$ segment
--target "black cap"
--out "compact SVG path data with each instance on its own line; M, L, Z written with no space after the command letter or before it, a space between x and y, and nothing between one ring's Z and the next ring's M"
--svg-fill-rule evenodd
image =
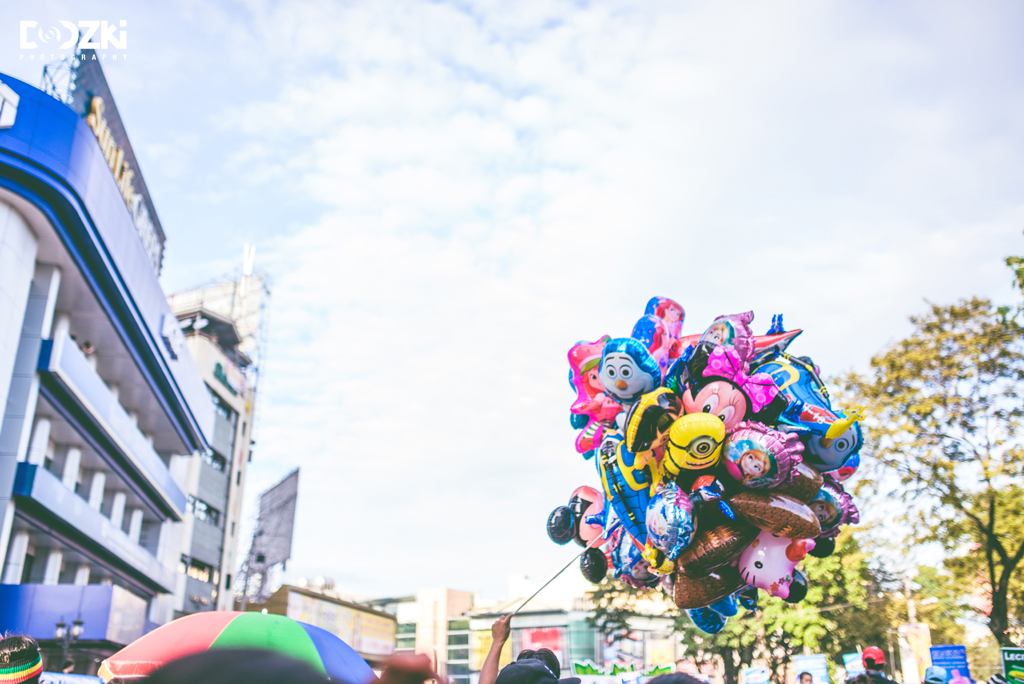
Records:
M502 669L497 678L495 684L580 684L580 678L574 677L558 679L542 661L530 658L514 662Z

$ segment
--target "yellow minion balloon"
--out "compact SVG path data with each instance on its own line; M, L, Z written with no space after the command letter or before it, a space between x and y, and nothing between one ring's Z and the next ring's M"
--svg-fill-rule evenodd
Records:
M678 475L682 469L697 470L712 467L718 463L721 453L721 446L725 438L725 425L718 416L704 412L684 415L674 422L669 431L669 436L661 466L666 473L673 477Z

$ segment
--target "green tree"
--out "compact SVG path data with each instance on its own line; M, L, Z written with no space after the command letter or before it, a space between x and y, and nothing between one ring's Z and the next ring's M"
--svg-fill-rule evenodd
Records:
M1020 436L1024 382L1024 343L1020 324L1008 308L996 309L989 300L974 298L949 306L932 306L925 315L911 318L914 328L912 334L872 360L869 374L847 376L846 386L868 409L868 434L862 456L865 463L878 463L883 472L867 481L899 483L891 495L902 498L916 542L941 544L946 553L946 566L962 588L984 587L972 605L988 604L981 610L997 643L1010 646L1019 632L1019 603L1011 607L1009 600L1020 585L1018 569L1024 556L1023 452Z

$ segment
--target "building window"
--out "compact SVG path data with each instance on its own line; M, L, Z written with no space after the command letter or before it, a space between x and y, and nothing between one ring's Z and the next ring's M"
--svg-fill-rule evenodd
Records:
M468 646L469 642L469 634L448 634L448 646Z
M396 641L396 649L414 649L416 645L416 641L415 636L410 637L398 637Z
M233 427L236 423L237 417L237 412L207 384L207 387L216 411L221 417L229 421Z
M216 470L220 472L224 472L226 468L226 459L220 455L210 450L205 450L202 455L203 461Z
M468 663L448 663L447 668L447 673L449 676L468 675L470 672Z
M240 487L241 472L240 470L236 472L236 485Z
M221 518L221 512L201 500L189 495L188 498L188 511L193 513L196 519L204 521L219 527Z
M232 577L230 573L225 576L225 590L230 590L231 588L231 581Z
M235 522L233 521L230 526L230 536L234 537L235 531Z
M212 566L193 559L192 560L187 571L188 576L199 581L205 582L209 582L212 570Z
M468 661L469 657L469 649L459 648L455 649L451 648L448 651L448 661Z
M448 631L469 631L470 627L470 624L468 620L448 620Z
M178 573L187 573L188 567L188 558L185 554L181 554L178 566Z

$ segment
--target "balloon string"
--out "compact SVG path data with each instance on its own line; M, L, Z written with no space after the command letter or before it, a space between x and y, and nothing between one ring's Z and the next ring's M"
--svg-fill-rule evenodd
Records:
M520 605L512 614L513 617L520 612L526 605L574 563L584 555L589 550L595 547L595 542L602 541L606 541L604 534L590 541L582 551L560 570L535 592Z

